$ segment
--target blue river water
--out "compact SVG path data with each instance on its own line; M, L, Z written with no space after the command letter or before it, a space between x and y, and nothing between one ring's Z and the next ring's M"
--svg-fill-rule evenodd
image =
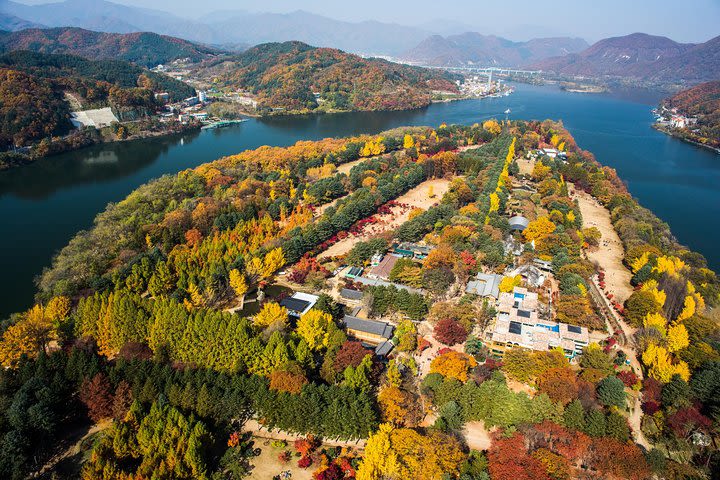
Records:
M0 173L0 216L3 228L0 238L0 319L30 306L35 292L34 279L51 261L53 255L68 242L77 231L91 227L94 217L110 202L119 201L135 188L151 179L210 161L220 157L263 145L285 146L302 139L317 139L378 132L403 125L438 125L444 122L470 124L492 118L505 119L504 111L509 108L511 119L561 119L581 147L594 153L600 162L616 169L635 197L669 224L680 242L705 255L712 269L720 269L720 250L716 244L720 214L720 155L685 143L653 130L651 110L660 97L653 94L626 92L611 94L585 94L565 92L555 87L517 84L515 93L507 97L436 104L424 109L401 112L363 112L250 120L234 126L182 135L93 147L42 160L26 167Z

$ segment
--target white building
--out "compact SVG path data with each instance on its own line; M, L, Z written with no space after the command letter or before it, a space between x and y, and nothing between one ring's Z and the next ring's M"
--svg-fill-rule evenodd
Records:
M288 309L288 314L298 318L312 309L319 299L319 296L301 292L295 292L292 296L281 300L280 305Z

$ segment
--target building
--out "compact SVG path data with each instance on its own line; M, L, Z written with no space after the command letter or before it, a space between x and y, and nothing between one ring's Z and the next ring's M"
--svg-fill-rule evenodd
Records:
M525 217L520 215L516 215L509 219L508 224L509 222L510 229L514 231L518 231L522 232L527 228L529 224L529 220Z
M200 103L205 103L207 100L207 95L205 91L198 91L198 99Z
M544 148L540 150L542 154L551 158L556 158L558 155L558 150L551 148Z
M361 276L363 272L363 268L361 267L356 267L352 266L345 275L345 277L353 279L355 279Z
M533 259L533 264L541 270L548 273L552 273L553 271L552 263L550 261L544 260L537 258Z
M477 295L483 298L492 298L496 300L499 298L499 285L502 280L502 276L495 274L490 274L478 273L475 279L469 281L466 287L465 293Z
M157 93L154 95L156 100L164 104L168 103L170 98L169 97L169 93L165 92L160 92L162 93Z
M510 293L501 293L498 305L498 313L489 335L487 335L489 347L493 355L501 357L508 349L518 347L538 351L546 351L550 349L560 347L567 357L571 359L582 352L583 348L589 344L590 338L587 328L542 320L538 317L538 295L523 288L517 287Z
M393 253L400 256L409 258L422 259L426 258L430 252L434 247L408 242L401 242L403 243L396 244L392 246Z
M544 284L546 276L541 269L534 265L530 264L525 264L519 266L506 275L513 277L520 275L527 285L537 288Z
M391 341L394 332L394 328L390 323L364 319L348 315L344 315L343 321L347 334L361 341L363 344L374 348L375 354L379 356L385 356L392 350L394 346Z
M411 293L416 293L424 295L424 290L416 288L411 287L397 283L389 282L384 280L378 279L373 279L366 277L360 276L355 278L354 277L354 282L369 286L384 286L388 287L393 286L398 289L403 289Z
M319 298L318 296L301 292L295 292L291 297L287 297L280 301L280 305L287 308L289 316L290 315L298 318L311 309L317 302Z
M340 297L344 299L354 301L358 301L362 300L364 294L361 291L344 288L340 290Z
M388 280L390 276L390 273L400 257L392 254L385 255L368 273L366 277L373 279L377 279Z

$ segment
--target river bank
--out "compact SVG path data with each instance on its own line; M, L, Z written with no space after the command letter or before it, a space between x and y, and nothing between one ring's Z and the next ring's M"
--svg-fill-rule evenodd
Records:
M198 122L188 123L169 122L164 124L160 123L164 128L160 130L141 129L134 132L119 134L110 130L114 128L123 128L122 132L128 132L129 123L122 123L115 127L105 127L101 129L89 128L74 131L64 137L59 137L49 140L45 139L34 145L15 152L0 152L0 171L25 166L40 159L47 158L97 145L150 139L165 136L188 132L201 129L202 124Z
M673 129L668 128L662 125L657 124L653 124L652 128L671 137L692 145L709 150L718 154L720 154L720 149L691 139L681 134Z

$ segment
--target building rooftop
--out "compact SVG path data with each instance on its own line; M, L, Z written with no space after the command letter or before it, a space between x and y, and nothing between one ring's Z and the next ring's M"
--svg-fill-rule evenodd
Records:
M296 292L290 297L285 298L280 301L280 305L288 309L289 313L296 315L302 315L312 308L319 299L317 295L310 294L302 292Z
M390 324L386 322L382 322L358 318L353 316L345 315L343 319L343 323L346 328L379 336L388 339L392 338L394 327Z
M511 230L515 230L522 231L526 229L529 224L529 220L523 216L517 215L511 218L510 218L508 222Z
M403 289L408 291L412 293L424 294L423 290L407 286L401 284L395 283L390 282L379 279L373 279L365 277L358 277L353 279L354 281L361 284L371 286L393 286L399 289Z
M364 293L360 291L343 288L340 293L340 296L347 299L352 300L358 300L362 299Z
M469 281L465 290L466 293L474 294L483 297L487 297L489 296L497 299L499 296L499 285L502 280L502 276L495 274L490 274L478 273L475 280Z
M393 349L394 348L394 344L390 341L384 341L375 348L374 351L377 356L385 356L389 354Z
M398 256L390 254L384 256L380 262L376 266L372 268L368 274L368 276L372 278L374 277L386 280L388 279L393 268L397 262L401 258Z

